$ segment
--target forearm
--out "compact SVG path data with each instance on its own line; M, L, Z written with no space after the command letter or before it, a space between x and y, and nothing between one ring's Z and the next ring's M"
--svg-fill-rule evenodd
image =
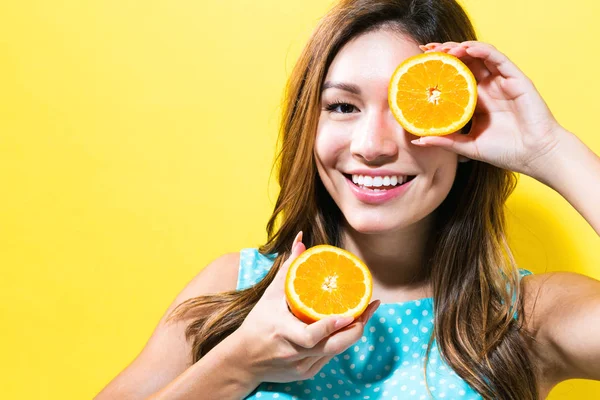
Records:
M544 161L534 178L556 190L561 195L577 210L596 232L600 236L600 158L575 135L563 129L560 136L561 138L555 150Z
M256 388L259 383L249 370L243 353L230 350L238 346L235 335L230 335L201 359L190 367L163 389L149 398L153 400L174 399L233 399L238 400L244 398Z

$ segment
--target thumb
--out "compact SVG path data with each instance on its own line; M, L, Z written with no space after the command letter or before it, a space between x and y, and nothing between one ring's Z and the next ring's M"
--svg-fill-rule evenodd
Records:
M473 159L477 159L477 151L474 142L475 139L471 136L458 133L458 131L450 134L441 136L423 136L410 142L416 145L423 147L427 147L436 146L453 152L464 157L458 161L468 161L464 158Z
M290 254L286 261L282 264L274 279L274 283L277 282L275 285L283 290L286 277L289 268L294 260L307 249L302 242L303 233L304 232L300 231L295 238L292 245L292 249Z

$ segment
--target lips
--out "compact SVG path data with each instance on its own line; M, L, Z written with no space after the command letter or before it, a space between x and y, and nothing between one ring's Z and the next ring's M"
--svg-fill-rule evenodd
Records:
M399 185L393 187L389 186L385 189L380 188L367 188L356 184L352 181L352 177L344 174L345 179L351 190L358 200L364 203L376 205L385 203L402 195L412 186L415 176L410 176L406 183ZM373 189L378 189L377 191Z

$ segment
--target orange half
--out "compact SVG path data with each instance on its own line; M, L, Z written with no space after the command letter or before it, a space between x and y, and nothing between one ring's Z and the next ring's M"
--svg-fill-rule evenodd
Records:
M390 81L388 92L388 100L390 109L398 122L403 126L406 131L418 136L438 136L445 135L458 131L467 124L473 115L477 101L477 83L470 69L458 58L449 54L441 52L433 52L416 55L407 59L397 67Z
M348 251L329 245L318 245L306 250L294 260L287 273L285 284L286 299L292 313L305 323L309 324L332 315L351 316L355 318L361 315L369 304L372 294L372 276L367 266L357 257Z

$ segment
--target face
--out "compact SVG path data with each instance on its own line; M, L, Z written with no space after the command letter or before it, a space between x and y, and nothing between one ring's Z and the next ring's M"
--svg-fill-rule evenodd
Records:
M360 35L346 44L335 57L328 71L321 97L321 111L315 145L315 153L318 171L321 180L352 228L363 233L382 233L398 231L425 221L447 196L455 178L458 156L454 153L435 147L421 148L409 142L418 137L405 131L395 119L388 106L388 85L395 68L408 57L422 53L417 44L400 34L384 30Z

